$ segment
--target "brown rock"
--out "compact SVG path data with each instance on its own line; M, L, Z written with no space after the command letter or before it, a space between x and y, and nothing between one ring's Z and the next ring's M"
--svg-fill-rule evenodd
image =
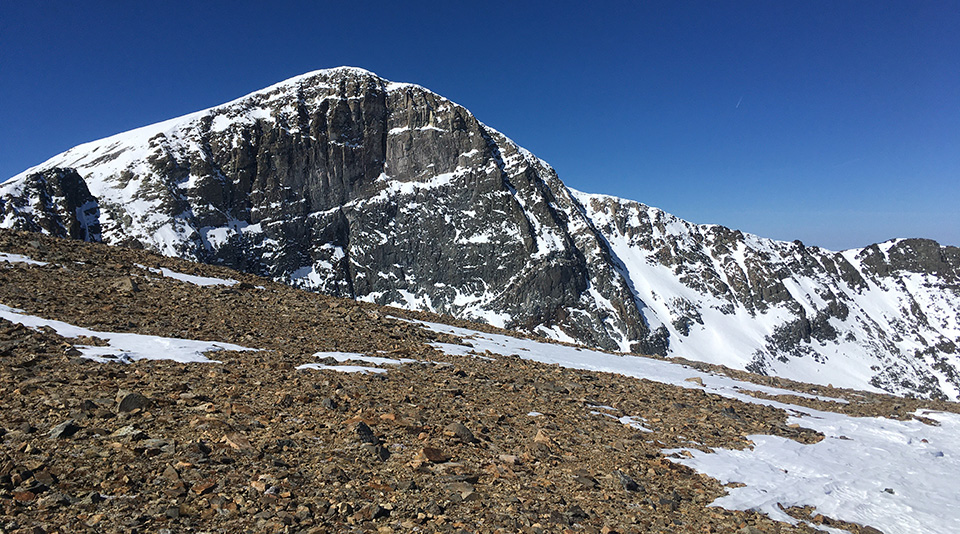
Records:
M251 452L256 450L246 437L239 433L231 431L226 433L223 439L231 448L244 452Z
M597 488L599 484L594 478L586 476L575 476L573 480L585 489L593 489Z
M176 483L181 481L180 476L177 470L173 466L168 464L161 475L168 480Z
M466 426L459 422L455 422L446 426L443 433L450 437L454 437L464 443L473 443L477 441L474 435Z
M691 382L696 384L702 387L704 386L704 383L701 377L691 377L684 380L687 382Z
M196 484L191 488L193 492L199 495L203 495L211 492L213 488L217 485L217 479L207 479Z
M418 455L418 459L420 459L432 463L443 463L449 461L451 457L439 449L430 447L423 447Z
M519 459L516 455L502 454L498 456L499 460L505 464L510 465L516 465L519 463Z
M138 284L130 277L124 277L117 279L111 284L111 288L120 293L132 293L139 292Z
M21 492L14 492L13 495L15 501L22 502L33 502L36 498L36 494L30 491L23 491Z
M152 402L146 397L139 393L134 392L126 395L119 401L117 410L120 412L132 412L135 410L142 410L147 408Z
M549 446L553 446L553 441L544 433L542 429L540 429L534 438L534 442L543 444Z

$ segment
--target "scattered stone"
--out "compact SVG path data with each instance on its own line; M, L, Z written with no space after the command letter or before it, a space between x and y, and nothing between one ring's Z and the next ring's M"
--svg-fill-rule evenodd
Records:
M81 428L72 420L67 420L52 428L48 434L51 439L65 439L70 437L77 433Z
M139 292L139 287L137 283L130 277L123 277L114 281L111 285L113 289L121 293L132 293Z
M163 439L146 439L139 442L139 447L146 451L150 451L154 454L162 452L169 453L175 452L175 444L169 440Z
M122 413L131 412L138 410L144 410L150 405L151 401L146 397L138 393L134 392L126 395L122 398L118 404L117 410Z
M385 461L390 458L391 454L387 448L380 444L375 444L365 443L363 445L364 449L368 450L372 456L376 458L381 461Z
M80 504L87 505L92 505L100 503L105 500L101 494L97 491L93 491L88 494L82 499L81 498Z
M36 494L30 491L23 491L19 492L14 492L13 497L15 501L23 503L30 502L34 501L36 498Z
M119 439L128 439L134 442L146 439L148 439L148 435L144 432L131 425L122 427L109 435L110 438Z
M594 478L586 476L579 475L574 477L574 481L578 483L584 489L594 489L600 486Z
M161 475L166 479L171 482L177 483L181 482L181 479L179 473L173 466L168 464Z
M568 509L566 514L572 524L583 520L589 519L589 514L582 509L579 505L573 505Z
M548 446L552 446L553 442L543 431L542 429L539 429L534 439L534 443L540 443Z
M255 448L246 437L238 432L227 432L224 437L223 440L226 444L232 448L242 452L250 452L255 451Z
M459 496L460 500L465 502L473 499L476 495L474 485L468 482L462 481L451 483L446 486L447 491L454 493Z
M415 481L411 479L406 479L397 483L396 489L400 491L415 491L419 489Z
M191 490L198 495L204 495L211 492L216 486L218 482L216 479L208 479L194 484Z
M360 421L355 425L354 430L361 442L367 443L373 445L378 445L381 441L374 434L371 428L364 422Z
M432 463L443 463L449 461L451 457L439 449L430 447L424 447L419 451L418 457L423 460Z
M504 454L500 454L498 457L499 460L505 464L510 465L519 465L519 457L515 455Z
M474 435L466 426L459 422L455 422L448 425L444 428L444 434L450 437L454 437L464 443L473 443L477 441Z
M641 485L639 485L628 475L619 470L615 469L612 473L624 490L631 492L642 491Z
M357 518L368 521L382 518L389 517L391 511L379 505L379 504L369 503L359 509L356 513Z

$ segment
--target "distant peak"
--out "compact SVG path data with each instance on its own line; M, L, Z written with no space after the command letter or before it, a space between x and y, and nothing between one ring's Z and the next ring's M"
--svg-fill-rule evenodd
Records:
M285 83L318 76L323 77L327 77L337 75L349 75L361 77L372 77L382 79L382 77L371 71L359 67L345 66L335 67L310 71L305 73L291 78L279 83Z

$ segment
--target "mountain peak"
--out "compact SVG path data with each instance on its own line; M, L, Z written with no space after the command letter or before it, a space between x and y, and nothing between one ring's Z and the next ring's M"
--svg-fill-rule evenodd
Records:
M941 398L960 397L960 297L951 289L960 275L960 249L920 240L904 240L840 253L755 236L717 225L698 225L634 201L570 191L547 164L448 99L413 84L395 84L361 68L343 67L308 72L218 106L75 147L0 185L0 226L92 239L235 268L311 290L387 305L427 310L610 350L678 356L812 382Z

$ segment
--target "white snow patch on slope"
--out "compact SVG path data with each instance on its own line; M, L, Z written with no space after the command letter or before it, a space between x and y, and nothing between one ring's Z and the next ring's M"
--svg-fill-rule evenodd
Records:
M774 395L799 395L791 391L757 385L699 371L673 362L556 345L463 329L435 323L414 321L432 330L462 337L478 353L489 352L578 369L615 373L705 391L744 402L773 406L792 414L787 421L821 432L826 438L819 443L808 445L773 436L753 435L754 449L739 451L719 449L710 454L690 449L691 458L670 458L725 482L741 482L747 486L728 489L728 495L712 503L729 509L758 510L775 519L795 524L796 520L782 512L779 507L813 505L818 512L837 519L873 526L889 534L960 532L960 509L954 504L960 492L960 455L960 415L925 411L921 415L938 421L941 426L930 426L916 420L900 421L881 418L859 418L753 397L743 391L758 391ZM467 347L445 344L433 345L452 354L470 353ZM641 418L631 417L628 423L636 423ZM663 451L667 454L685 449Z
M751 435L753 450L735 450L715 449L713 454L691 449L692 458L670 459L717 479L724 484L738 482L747 486L728 489L728 495L717 499L713 505L731 509L757 509L778 520L793 522L779 507L812 505L823 515L877 528L888 534L960 532L960 519L955 500L960 491L960 446L956 443L960 430L960 418L955 414L924 411L918 414L938 421L941 426L930 426L915 420L901 421L879 418L856 418L828 412L805 410L810 415L789 417L789 421L821 432L827 437L819 443L807 445L777 436Z
M94 337L105 340L109 346L76 346L85 358L100 362L117 362L128 363L140 359L157 360L171 360L182 363L220 363L206 358L205 353L222 350L244 351L259 350L228 343L193 340L127 333L100 332L58 321L45 319L26 314L19 310L0 304L0 318L35 329L46 326L52 328L58 334L64 337L71 338L83 336Z
M313 355L321 359L332 358L339 362L352 361L358 361L380 366L385 365L399 365L418 362L418 360L403 358L396 359L390 358L370 356L359 353L329 352L318 352ZM321 370L332 370L340 372L354 372L370 374L375 374L386 373L388 370L378 367L374 367L351 365L333 365L318 363L311 363L298 366L298 370L308 369Z
M705 373L677 363L636 356L606 353L586 348L558 345L497 334L487 333L436 323L415 320L397 319L423 325L434 331L459 336L470 346L436 343L430 344L439 350L449 349L459 355L469 354L471 350L479 355L488 352L503 355L516 355L524 359L559 365L569 368L620 374L640 378L647 378L682 387L704 389L708 392L722 394L729 391L754 391L770 395L791 395L844 404L846 400L798 392L740 381L721 375ZM688 379L700 378L704 387Z
M331 365L316 363L311 363L309 364L305 364L295 367L299 370L311 369L316 370L331 370L339 372L352 373L375 374L387 373L387 369L373 367L350 365Z
M401 365L407 363L416 363L418 360L406 358L400 358L398 359L372 356L356 353L331 352L316 352L313 356L321 359L332 358L339 362L350 361L359 361L369 363L375 365Z
M237 285L239 281L232 279L227 279L212 277L207 277L176 272L166 268L153 268L138 264L134 264L140 268L170 278L202 287L211 286L220 286L218 285L228 286Z
M47 262L37 261L25 256L17 254L0 252L0 262L17 263L40 266L43 266L49 264Z

